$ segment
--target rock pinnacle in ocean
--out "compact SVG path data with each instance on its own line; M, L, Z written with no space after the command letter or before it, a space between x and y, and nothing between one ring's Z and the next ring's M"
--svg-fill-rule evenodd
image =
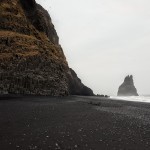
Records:
M118 96L138 96L137 90L134 85L133 77L131 74L129 77L129 75L125 77L124 81L120 86L118 90Z

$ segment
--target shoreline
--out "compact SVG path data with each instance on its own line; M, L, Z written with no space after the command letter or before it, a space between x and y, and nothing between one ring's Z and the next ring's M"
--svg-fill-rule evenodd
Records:
M134 96L120 96L116 97L118 96L103 97L97 96L98 95L93 96L89 96L75 95L61 96L57 96L41 95L32 95L16 94L0 94L0 100L4 98L6 99L9 98L7 99L20 98L26 98L24 97L28 98L33 97L33 98L37 98L41 97L42 99L42 97L47 98L61 98L65 97L64 98L72 97L87 98L85 99L92 98L93 98L94 101L96 99L103 100L101 99L108 100L122 101L127 102L125 101L129 102L133 102L138 103L136 102L143 103L150 103L150 102L142 101L128 100L128 99L132 98L134 98ZM141 96L137 96L136 98L140 97ZM129 98L127 99L124 98Z

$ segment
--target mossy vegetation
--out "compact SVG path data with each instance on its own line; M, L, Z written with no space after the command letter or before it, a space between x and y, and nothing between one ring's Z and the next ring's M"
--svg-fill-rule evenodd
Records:
M47 11L40 5L36 4L35 0L1 0L0 11L0 75L0 94L7 94L11 93L18 94L30 94L51 95L55 96L72 94L73 95L93 95L93 91L87 87L82 84L81 80L75 75L73 70L69 68L65 56L61 47L59 44L59 39L51 19Z
M29 94L52 95L65 95L68 93L68 89L65 74L65 69L68 65L65 58L60 46L58 44L54 44L46 34L44 31L39 31L35 25L31 22L30 17L26 14L26 10L24 10L19 0L2 0L0 7L0 58L0 93L16 93ZM41 19L44 17L41 11L37 16L40 18L36 19L43 21L45 19ZM42 22L39 24L46 25Z

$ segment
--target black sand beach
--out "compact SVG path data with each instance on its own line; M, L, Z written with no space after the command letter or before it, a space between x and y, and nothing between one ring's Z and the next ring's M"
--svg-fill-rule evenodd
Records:
M77 96L67 97L33 97L26 96L22 97L0 97L0 150L56 150L54 149L61 150L150 150L150 104L146 103L131 102L115 100L104 99L96 97L81 97Z

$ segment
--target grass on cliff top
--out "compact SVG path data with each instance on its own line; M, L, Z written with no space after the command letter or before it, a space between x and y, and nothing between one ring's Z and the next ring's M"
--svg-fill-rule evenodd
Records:
M43 50L44 54L46 50L47 52L47 57L49 57L49 59L54 59L59 60L67 64L66 58L64 56L60 48L53 44L48 38L44 32L40 32L37 30L36 30L34 26L33 26L28 22L29 23L28 26L30 26L30 29L32 33L32 35L27 35L16 32L8 31L0 31L0 38L16 38L25 39L25 41L21 40L16 41L16 48L17 46L18 45L24 47L27 49L29 49L28 51L29 55L35 55L35 51L42 52ZM7 1L2 1L0 7L0 17L6 17L8 16L12 18L12 22L8 21L7 27L8 26L9 28L9 25L13 27L17 26L19 25L15 20L13 23L13 18L15 17L19 18L17 19L21 18L26 20L26 17L19 3L18 4L18 0L9 0ZM1 58L11 57L12 56L8 53L9 51L6 54L1 52ZM40 45L36 45L35 40L39 41ZM14 50L12 46L12 51ZM22 25L20 23L21 27ZM28 40L29 42L29 43L27 42ZM27 56L27 54L24 55ZM33 45L32 43L33 41ZM21 49L20 50L21 52Z
M18 2L19 4L18 0L10 0L8 1L4 1L0 2L1 3L0 6L0 13L2 14L3 13L8 14L12 14L20 16L21 16L25 15L23 14L23 10L22 10L20 6L19 8Z
M6 31L2 30L4 31L0 31L0 37L13 37L13 38L17 37L30 39L36 40L35 39L37 40L36 37L35 37L31 35L30 36L28 35L22 34L15 32L10 31Z

